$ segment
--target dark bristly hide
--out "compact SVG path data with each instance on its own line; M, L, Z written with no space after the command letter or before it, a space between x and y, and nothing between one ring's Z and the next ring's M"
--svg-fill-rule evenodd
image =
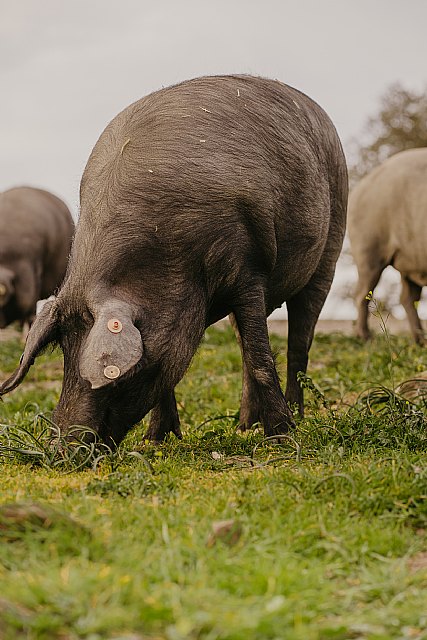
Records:
M65 275L74 229L74 222L66 205L58 198L52 194L43 190L29 187L18 187L0 193L0 329L16 321L30 326L36 316L36 301L50 297L59 287Z
M230 314L243 354L242 429L261 422L267 436L285 432L294 424L289 405L295 404L303 411L302 391L297 381L297 371L305 371L316 321L330 287L344 234L347 198L347 171L341 145L332 123L322 109L304 94L279 82L248 76L203 77L158 91L129 106L108 125L92 151L81 182L81 213L65 282L53 306L33 324L21 367L0 389L0 395L19 385L38 350L38 341L57 340L64 353L64 382L54 420L66 434L71 425L88 425L107 442L119 443L128 431L152 409L147 437L161 441L168 433L181 434L174 389L188 367L207 326ZM286 300L289 323L287 387L283 395L269 343L266 317Z

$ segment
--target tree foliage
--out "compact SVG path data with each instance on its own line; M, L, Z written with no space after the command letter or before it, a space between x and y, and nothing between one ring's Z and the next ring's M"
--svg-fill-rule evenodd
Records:
M381 104L379 113L369 119L361 138L367 142L355 143L356 160L350 170L350 176L353 183L368 173L376 166L392 155L406 149L420 147L427 147L427 90L423 92L410 91L398 83L390 86L381 99Z

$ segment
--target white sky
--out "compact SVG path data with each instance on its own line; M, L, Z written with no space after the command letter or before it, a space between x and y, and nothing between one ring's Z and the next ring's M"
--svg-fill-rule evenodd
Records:
M410 88L420 89L427 86L427 0L28 0L0 0L0 190L25 182L50 189L62 196L76 214L78 202L78 183L88 155L98 136L110 119L130 102L159 87L202 74L242 72L275 77L300 89L318 101L331 115L346 147L350 138L359 133L367 117L376 111L379 97L391 82L400 81Z
M315 99L331 116L347 150L350 139L360 133L367 118L377 111L380 97L391 83L399 81L409 88L420 90L427 86L427 0L41 0L0 0L0 190L23 183L43 187L62 197L77 216L79 180L90 151L104 127L126 105L155 89L187 78L205 74L242 72L277 78L300 89Z

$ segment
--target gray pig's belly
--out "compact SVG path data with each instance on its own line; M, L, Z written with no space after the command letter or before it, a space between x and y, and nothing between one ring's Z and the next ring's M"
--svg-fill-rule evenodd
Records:
M423 271L408 271L410 272L401 271L402 275L404 276L411 281L418 285L422 287L427 286L427 271L421 272Z
M405 277L422 287L427 286L427 258L423 255L417 255L416 250L411 254L407 252L405 253L397 251L392 263L393 267L401 273Z

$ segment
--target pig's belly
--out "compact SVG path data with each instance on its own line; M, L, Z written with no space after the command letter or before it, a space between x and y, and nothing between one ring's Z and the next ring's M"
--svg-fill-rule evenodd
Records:
M427 271L425 272L419 271L405 272L401 271L401 273L411 281L422 287L427 286Z

